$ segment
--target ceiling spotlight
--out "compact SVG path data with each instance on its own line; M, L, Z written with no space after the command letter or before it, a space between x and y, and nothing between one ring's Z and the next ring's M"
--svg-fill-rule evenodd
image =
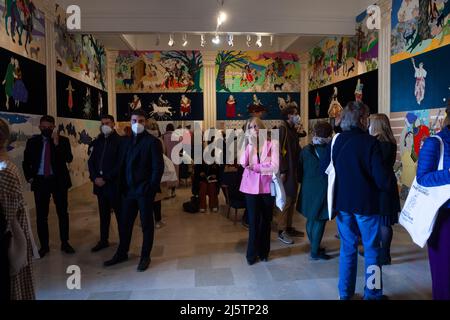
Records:
M168 44L171 48L174 44L174 40L172 35L169 35L169 40Z
M224 11L220 11L217 19L217 26L220 27L227 19L227 15Z
M228 45L231 47L235 46L234 45L233 38L233 34L229 34L228 37Z
M182 46L184 47L188 44L187 35L188 34L184 34L183 37L183 41Z
M247 47L250 47L251 45L251 36L249 35L247 35L247 42L246 40Z
M201 34L201 42L200 43L201 47L204 47L206 44L205 35L203 34Z
M273 42L274 36L272 35L270 35L270 46L272 47L273 46Z
M218 34L216 34L214 38L212 40L213 43L216 44L216 45L220 43L220 38Z
M155 44L157 46L159 46L160 42L160 36L159 33L156 37Z
M263 36L259 35L258 34L256 43L257 47L261 48L262 46L262 37Z

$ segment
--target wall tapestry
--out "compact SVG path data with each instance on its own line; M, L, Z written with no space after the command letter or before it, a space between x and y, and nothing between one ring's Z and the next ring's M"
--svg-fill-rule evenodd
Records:
M333 119L342 110L339 108L344 108L348 102L355 101L355 91L359 80L363 87L363 102L368 105L371 113L376 113L378 109L378 71L376 70L343 81L314 90L309 92L309 119Z
M364 12L356 18L356 35L353 37L328 37L324 39L316 46L310 50L309 71L309 91L356 76L374 70L378 68L378 31L368 29L366 23L368 14Z
M419 54L450 44L450 0L393 0L392 19L391 52L392 55L391 59L392 63L407 59Z
M176 92L202 92L203 78L203 69L202 56L200 51L120 51L116 61L116 93L153 93Z
M56 70L67 74L91 85L106 90L106 55L104 46L96 39L91 35L87 34L69 33L66 27L66 14L64 9L56 4L55 15L56 13L55 30L55 46L57 63Z
M108 114L108 101L107 92L92 86L59 72L58 71L56 76L57 86L57 111L58 117L72 118L92 120L99 120L101 115Z
M450 98L450 45L418 55L413 58L400 61L391 65L391 112L410 111L421 109L430 109L443 107L447 103L443 100Z
M0 2L0 45L2 47L38 62L45 63L45 20L44 13L40 10L36 6L32 0L5 0Z
M5 111L17 113L38 114L46 114L47 110L46 66L2 48L0 48L0 111Z

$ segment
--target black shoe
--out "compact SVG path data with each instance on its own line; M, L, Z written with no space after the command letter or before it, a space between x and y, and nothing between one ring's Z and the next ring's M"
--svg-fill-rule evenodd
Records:
M247 259L247 263L249 266L253 265L258 261L255 259Z
M111 260L105 261L103 265L106 267L115 265L119 263L124 262L128 260L128 255L119 256L118 254L115 254Z
M71 245L67 242L62 244L61 245L61 251L65 252L67 254L74 254L75 252L75 251Z
M141 259L138 265L137 270L138 272L142 272L146 270L149 266L151 261L151 258L141 258Z
M330 260L331 258L332 257L328 255L323 252L318 253L320 254L312 254L310 255L310 259L315 261L320 260Z
M44 248L39 249L39 252L38 250L40 257L41 258L42 258L50 251L48 247Z
M287 228L286 230L287 234L291 237L303 237L305 236L304 232L296 230L295 228Z
M91 252L97 252L105 248L109 247L109 242L107 241L101 241L97 243L96 246L94 246L91 250Z
M262 257L261 259L260 257L260 261L264 262L268 262L269 261L268 257Z

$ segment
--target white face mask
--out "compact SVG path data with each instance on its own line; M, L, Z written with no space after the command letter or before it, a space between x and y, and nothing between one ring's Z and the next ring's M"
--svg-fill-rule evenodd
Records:
M299 115L295 115L295 116L291 118L293 123L296 125L299 125L301 120L300 116Z
M135 124L132 124L131 128L133 132L133 133L137 135L142 133L143 131L144 133L145 128L142 124L138 123L133 123Z
M106 125L102 125L101 128L101 132L106 136L107 136L111 134L113 130L110 126Z

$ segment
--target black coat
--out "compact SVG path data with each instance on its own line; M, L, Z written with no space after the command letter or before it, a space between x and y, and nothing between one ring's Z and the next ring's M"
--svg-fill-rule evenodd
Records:
M97 194L105 193L112 196L117 194L119 190L118 185L118 180L120 164L120 158L119 150L122 137L118 135L116 131L115 131L106 138L102 133L91 143L90 149L90 156L88 163L89 172L91 181L94 182L95 179L100 177L104 179L106 183L103 187L99 187L94 184L94 194L99 195Z
M379 141L361 129L355 128L349 131L345 131L338 136L335 142L333 153L333 158L336 174L333 210L349 213L364 215L380 215L380 191L384 191L388 192L391 186L391 175L384 165ZM323 173L330 162L331 145L330 143L326 156L321 163Z
M381 142L380 144L383 162L386 168L390 175L390 185L388 191L381 191L380 196L380 215L391 216L392 223L398 222L398 215L400 211L400 204L399 193L398 189L397 182L393 168L396 161L397 151L397 145L390 142Z
M70 142L68 138L60 136L58 146L55 146L53 139L49 138L51 151L51 164L58 188L69 189L72 185L67 163L72 163L73 157L71 150ZM36 180L41 162L42 152L44 146L43 135L36 135L28 139L24 153L24 159L22 164L25 177L27 181L34 180L30 187L34 192L36 188Z
M164 169L163 151L161 141L145 131L138 135L125 138L121 147L121 166L119 174L119 181L121 189L121 193L129 197L142 197L153 196L160 191L160 184Z

